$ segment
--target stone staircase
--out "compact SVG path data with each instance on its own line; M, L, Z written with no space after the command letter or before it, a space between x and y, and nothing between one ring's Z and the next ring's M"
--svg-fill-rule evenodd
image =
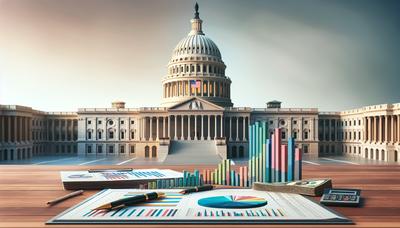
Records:
M164 164L180 164L184 165L197 164L218 164L222 159L217 153L217 148L215 144L215 141L211 140L205 140L203 141L171 141L168 155L164 161Z

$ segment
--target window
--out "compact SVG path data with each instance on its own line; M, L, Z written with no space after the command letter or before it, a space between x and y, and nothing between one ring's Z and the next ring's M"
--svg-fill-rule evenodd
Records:
M102 153L103 152L102 147L102 145L98 145L97 148L97 153Z
M297 124L297 121L295 120L294 119L293 124Z
M91 120L88 120L87 124L88 122L89 126L91 124Z
M273 123L272 119L271 121L270 119L269 124L272 125Z
M280 125L283 125L281 126L285 125L285 121L283 120L281 120L280 123Z
M133 125L134 124L134 120L131 120L131 124Z
M308 145L303 145L303 151L304 153L308 153L309 149L308 151Z
M286 132L284 131L281 132L281 137L282 139L286 139Z
M131 139L134 139L134 131L131 131Z
M124 145L120 145L120 153L125 153L125 146Z
M93 146L89 145L87 147L87 153L92 153L92 147Z
M99 119L98 124L102 124L102 121L100 120Z
M306 121L305 119L304 124L307 125L308 123L307 119Z
M108 123L109 125L113 125L114 124L113 120L109 120Z
M120 123L122 126L124 124L124 120L121 120Z
M125 138L125 134L124 133L126 132L122 131L121 132L121 139L124 139Z
M109 138L112 139L114 138L114 131L110 130L112 131L109 131Z
M114 145L109 145L108 150L109 153L114 153Z
M130 147L130 153L133 154L135 153L135 147L136 146L132 145Z
M102 139L102 132L100 130L98 133L98 139Z
M93 138L92 137L91 131L89 131L88 134L87 138L88 136L88 140L89 139Z
M297 139L297 134L296 130L293 134L293 138L296 139Z
M305 131L304 134L304 139L308 139L308 131Z

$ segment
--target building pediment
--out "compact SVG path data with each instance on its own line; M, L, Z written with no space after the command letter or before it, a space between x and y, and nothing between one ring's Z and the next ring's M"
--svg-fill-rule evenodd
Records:
M200 98L195 97L189 99L170 107L169 110L189 111L196 111L196 110L200 111L204 111L206 110L211 111L215 110L216 111L220 111L224 110L224 108L215 104Z

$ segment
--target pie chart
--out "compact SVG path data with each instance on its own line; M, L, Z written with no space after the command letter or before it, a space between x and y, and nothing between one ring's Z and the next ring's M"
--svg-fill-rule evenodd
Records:
M267 200L263 198L251 196L244 196L228 195L226 196L219 196L203 198L199 200L198 199L198 204L201 206L212 208L225 208L229 209L242 208L250 208L259 207L263 206L267 204Z

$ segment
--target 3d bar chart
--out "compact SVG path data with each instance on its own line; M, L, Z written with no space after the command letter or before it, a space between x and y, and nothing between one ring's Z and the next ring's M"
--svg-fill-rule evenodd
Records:
M251 187L254 182L264 182L268 183L277 182L287 182L297 180L301 180L302 176L302 153L300 148L296 148L295 139L289 136L286 144L281 143L282 133L280 128L274 128L270 135L267 123L263 122L256 122L249 126L249 157L247 166L241 166L233 167L230 159L225 159L213 170L203 170L201 174L197 169L192 173L183 170L183 177L175 179L153 181L148 183L144 188L158 189L159 188L169 188L197 186L205 184L222 185L245 187Z

